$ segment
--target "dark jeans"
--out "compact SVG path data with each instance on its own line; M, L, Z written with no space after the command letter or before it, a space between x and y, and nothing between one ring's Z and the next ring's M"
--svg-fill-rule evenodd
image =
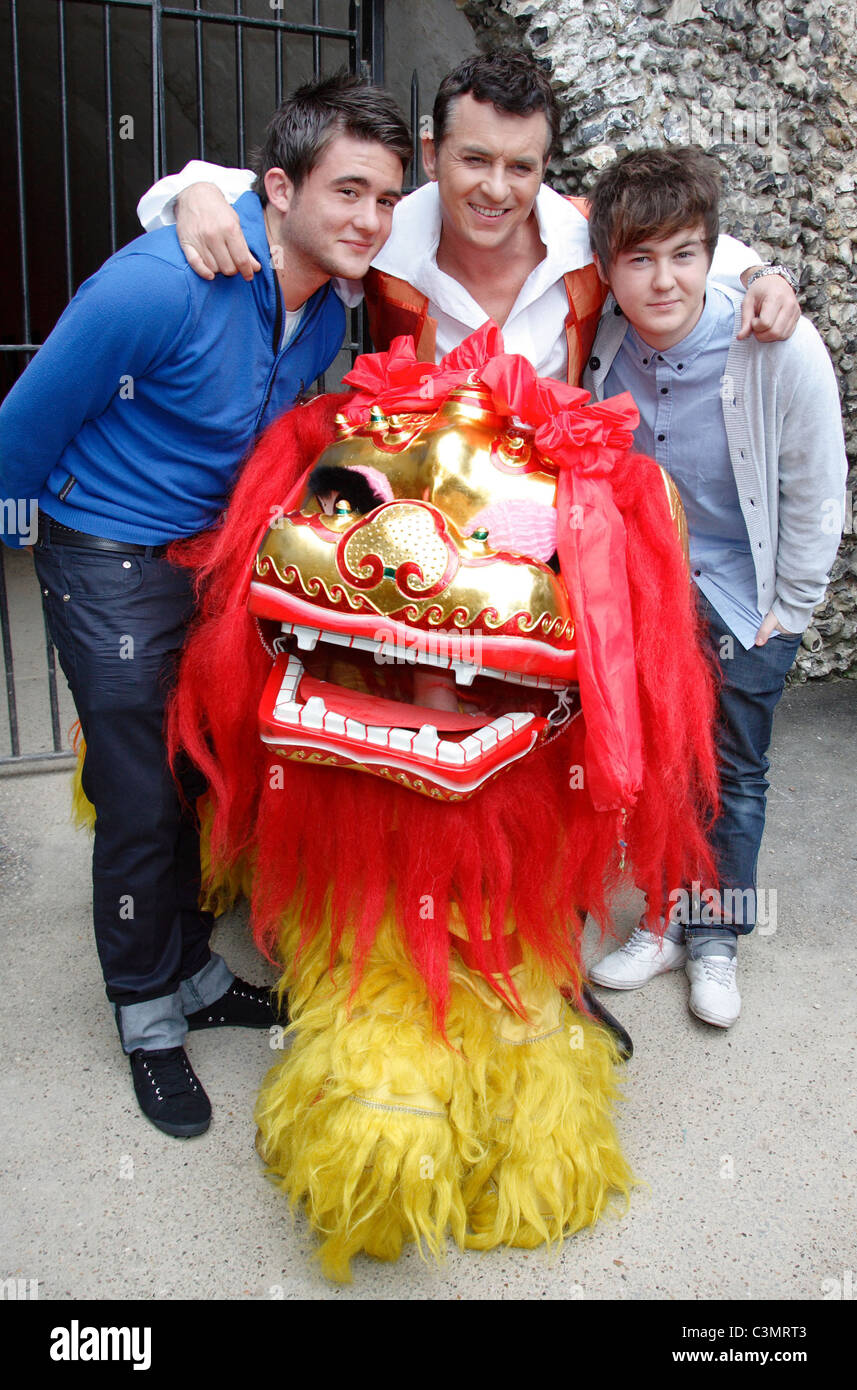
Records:
M697 600L722 676L718 716L717 745L720 770L721 813L714 826L712 839L719 867L719 886L724 906L723 919L738 935L751 932L756 922L756 866L765 824L768 760L774 713L783 691L786 675L794 662L801 639L800 635L771 637L765 645L745 650L705 597L697 589ZM708 929L693 922L688 930L694 932Z
M212 915L199 911L199 830L194 812L183 804L167 763L163 731L165 706L193 605L190 579L163 557L98 551L40 542L34 552L36 570L44 593L51 635L74 699L86 742L82 786L97 810L92 869L95 936L109 999L118 1005L132 1005L170 995L208 963ZM191 806L202 789L197 776L188 772L180 779Z

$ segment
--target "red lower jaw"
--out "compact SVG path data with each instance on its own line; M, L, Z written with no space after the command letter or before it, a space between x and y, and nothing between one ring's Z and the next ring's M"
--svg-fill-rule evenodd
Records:
M300 679L299 699L304 702L315 696L323 698L327 709L372 726L384 725L418 730L428 723L441 731L464 731L484 727L492 722L491 715L471 715L418 705L404 705L399 702L352 689L345 689L306 674Z
M425 710L339 688L343 708L334 710L330 683L302 675L296 658L281 652L272 668L259 708L259 736L272 752L285 758L369 772L435 799L460 801L469 797L499 771L524 757L557 732L548 719L529 712L515 712L485 722L480 718L461 727L462 716L432 709ZM363 712L394 713L395 724L368 725L356 717L357 701L365 698ZM428 717L418 730L408 728L423 712ZM443 720L452 719L455 729L444 728ZM289 677L289 662L295 673Z

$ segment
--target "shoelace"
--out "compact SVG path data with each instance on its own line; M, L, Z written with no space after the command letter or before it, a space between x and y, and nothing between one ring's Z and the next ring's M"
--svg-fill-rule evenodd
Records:
M648 932L637 924L628 940L622 948L623 953L633 956L639 954L644 950L649 950L651 946L652 934Z
M706 978L728 989L734 982L737 965L737 959L717 954L715 955L706 955L696 958L697 963L701 964Z
M162 1099L166 1097L176 1097L187 1093L189 1088L194 1092L199 1088L186 1057L180 1054L158 1061L158 1076L154 1076L147 1065L146 1071L156 1091Z

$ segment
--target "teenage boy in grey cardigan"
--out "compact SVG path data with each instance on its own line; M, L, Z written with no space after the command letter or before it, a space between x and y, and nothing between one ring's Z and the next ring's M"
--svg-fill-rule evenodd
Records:
M583 383L598 399L630 389L642 417L634 443L668 469L678 487L688 518L691 573L704 626L722 677L718 729L722 810L712 834L720 882L677 889L669 894L669 922L663 942L640 924L627 943L593 968L591 979L610 988L639 988L655 975L684 966L691 984L690 1007L699 1018L725 1028L738 1018L741 1002L737 984L737 937L752 930L756 920L756 864L764 827L769 747L774 711L814 608L823 597L841 532L846 467L839 398L832 364L820 337L805 317L788 341L736 340L741 318L739 296L705 282L719 228L719 170L699 149L689 147L632 152L603 171L592 193L590 232L600 276L611 287Z

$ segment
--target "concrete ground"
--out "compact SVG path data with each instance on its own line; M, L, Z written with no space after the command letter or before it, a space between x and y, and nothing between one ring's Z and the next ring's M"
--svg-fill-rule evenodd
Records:
M0 1278L36 1279L43 1299L521 1299L822 1299L857 1280L857 1199L855 1195L855 873L857 686L836 681L793 688L781 702L772 756L774 779L759 875L768 921L741 949L742 1018L729 1032L713 1029L689 1015L684 972L661 977L640 993L600 992L636 1040L618 1123L625 1150L644 1185L636 1191L628 1211L566 1241L560 1252L509 1250L464 1254L451 1244L444 1267L423 1263L413 1249L392 1267L361 1257L348 1288L327 1284L312 1261L313 1236L263 1177L253 1146L252 1106L259 1083L272 1058L266 1035L230 1029L191 1035L188 1051L212 1099L215 1117L207 1135L183 1142L158 1133L139 1113L103 991L89 924L89 842L69 825L67 772L0 776L0 928L4 968L0 1102L5 1120ZM238 973L260 982L267 977L238 914L218 927L216 942ZM639 905L630 901L619 922L629 932Z

